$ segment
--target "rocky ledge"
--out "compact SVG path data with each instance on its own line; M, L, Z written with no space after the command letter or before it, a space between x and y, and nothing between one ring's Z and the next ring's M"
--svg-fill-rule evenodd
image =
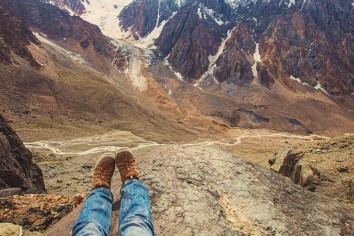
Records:
M149 187L152 201L154 224L156 235L350 235L354 230L354 211L327 197L304 190L287 178L257 165L245 162L234 156L222 151L213 145L189 145L168 145L158 147L137 155L142 179ZM58 229L65 229L63 235L70 232L70 228L80 209L78 208L47 231L45 235L55 235ZM111 235L115 235L118 226L117 221L120 183L115 183L113 194L116 202L114 206Z

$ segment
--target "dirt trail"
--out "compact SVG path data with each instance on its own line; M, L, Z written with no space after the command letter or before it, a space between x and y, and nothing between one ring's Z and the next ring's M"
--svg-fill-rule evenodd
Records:
M59 141L44 141L28 142L24 145L31 150L48 151L56 155L71 156L87 156L93 154L97 154L107 152L115 152L124 148L130 148L134 150L147 147L161 145L155 142L149 141L134 135L130 132L124 131L114 131L101 135L92 136L66 141L63 140Z
M35 155L35 161L42 168L44 175L46 188L49 193L53 193L70 195L88 191L91 182L92 170L97 159L100 155L106 152L116 152L124 148L131 148L137 156L138 162L144 161L146 156L145 153L152 149L159 150L168 144L162 144L144 139L126 131L112 131L101 135L97 135L70 140L47 140L25 143L26 147L30 149ZM293 135L285 133L277 133L265 130L235 130L235 132L227 138L219 140L206 139L196 140L190 143L178 144L190 148L204 148L211 147L217 150L222 149L239 157L239 153L235 153L226 149L231 149L236 150L238 146L243 150L247 150L250 145L252 148L252 142L268 138L283 140L285 138L288 140L297 140L297 142L308 142L314 140L316 136L307 136ZM114 177L118 178L118 175Z

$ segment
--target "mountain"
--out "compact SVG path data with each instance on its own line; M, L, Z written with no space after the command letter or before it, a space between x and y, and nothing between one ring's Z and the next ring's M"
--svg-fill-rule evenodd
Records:
M340 1L336 0L315 1L299 0L279 0L275 1L261 0L227 0L209 1L205 0L193 1L159 0L137 1L124 1L119 5L115 0L107 0L99 3L87 1L70 0L62 1L49 1L64 9L69 8L78 15L91 15L95 17L85 16L88 20L110 30L105 30L106 33L123 38L129 37L137 41L144 41L146 47L155 45L160 55L169 62L174 70L182 74L185 80L193 83L198 86L205 86L226 82L238 85L254 83L259 83L266 88L272 90L275 81L279 81L290 90L299 85L316 89L333 96L350 95L354 93L354 72L351 66L354 61L353 44L353 23L354 15L351 0ZM115 18L105 16L102 9L113 14ZM116 34L108 32L116 30ZM119 23L120 29L116 28Z
M167 59L174 69L182 74L187 81L207 84L207 81L218 83L227 82L237 84L249 84L256 81L271 90L275 80L280 81L290 89L294 80L306 87L307 86L322 90L331 95L349 95L354 92L354 72L351 66L354 62L353 51L353 22L354 16L351 0L340 1L336 0L314 1L282 1L255 0L249 1L186 1L179 10L175 1L152 1L135 1L125 8L119 15L121 25L123 29L130 30L136 40L145 37L160 25L162 21L166 21L162 30L155 42L157 48L162 57ZM156 7L160 3L161 8Z
M354 78L353 63L353 14L351 2L347 0L303 1L281 0L275 1L261 0L175 1L171 0L123 1L116 9L114 0L108 0L97 3L83 3L87 10L81 17L99 26L104 34L113 38L118 42L124 42L146 51L152 51L147 59L138 60L148 68L154 79L160 83L171 98L182 107L209 116L218 117L231 126L284 130L292 132L332 134L337 132L342 133L354 125L353 114L354 106L353 91ZM134 57L143 58L139 55Z

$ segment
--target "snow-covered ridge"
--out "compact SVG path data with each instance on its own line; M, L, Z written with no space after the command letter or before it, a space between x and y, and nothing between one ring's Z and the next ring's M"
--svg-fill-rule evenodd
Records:
M88 1L84 1L83 3L87 12L81 16L83 19L93 24L98 25L103 33L108 36L112 38L121 38L121 31L119 27L119 22L117 17L123 8L132 2L132 0L92 0Z

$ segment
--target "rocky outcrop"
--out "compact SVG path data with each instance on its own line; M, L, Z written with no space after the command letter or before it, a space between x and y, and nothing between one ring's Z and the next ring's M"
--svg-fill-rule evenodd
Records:
M44 193L45 189L42 172L40 168L32 161L32 155L30 151L26 148L20 139L7 123L4 118L0 114L0 190L4 189L13 188L20 188L22 193Z
M332 139L324 142L320 142L315 145L303 145L290 150L283 150L275 154L274 157L269 160L272 169L276 170L280 174L290 178L293 182L310 191L315 191L330 197L346 202L352 203L354 199L353 184L354 173L350 173L354 166L354 161L352 161L354 144L354 135L348 135L346 136Z
M21 22L22 21L6 8L5 8L2 2L0 2L0 63L5 64L11 64L15 62L12 54L16 54L16 55L25 59L30 62L30 63L34 68L39 69L41 66L39 62L35 59L27 47L31 43L39 45L40 43L36 37L32 33L28 26Z
M328 198L312 192L306 191L283 176L254 164L247 163L211 145L166 145L151 149L138 156L139 167L141 174L141 180L148 185L152 201L153 219L156 235L305 235L309 234L318 235L349 235L354 229L354 214L352 210ZM62 234L69 233L73 222L80 211L80 207L47 231L45 235L56 235L58 229L63 229ZM111 235L116 235L119 209L114 206L113 211ZM120 183L114 182L113 191L115 204L119 203L119 191Z

